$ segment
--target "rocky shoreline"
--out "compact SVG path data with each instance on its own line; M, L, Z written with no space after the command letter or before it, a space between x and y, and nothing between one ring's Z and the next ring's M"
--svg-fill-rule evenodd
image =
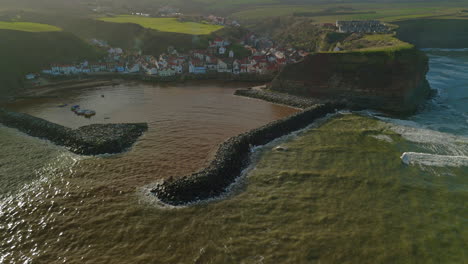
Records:
M77 129L72 129L29 115L0 109L0 123L8 127L14 128L31 136L48 140L57 145L64 146L76 154L85 155L113 154L122 152L133 145L136 141L148 128L147 123L123 124L98 124L81 127Z
M250 131L231 138L221 144L213 160L208 167L198 172L176 180L167 180L153 188L151 192L158 197L159 200L167 204L176 206L216 197L224 193L247 166L252 147L255 146L265 145L275 139L306 127L316 120L345 107L341 104L328 103L310 107L303 111L281 120L276 121L259 128Z

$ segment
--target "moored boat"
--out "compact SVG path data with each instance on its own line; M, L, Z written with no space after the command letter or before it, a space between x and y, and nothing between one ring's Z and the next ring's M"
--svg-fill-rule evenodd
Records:
M85 110L84 116L88 118L92 117L92 116L96 115L96 112L91 110Z

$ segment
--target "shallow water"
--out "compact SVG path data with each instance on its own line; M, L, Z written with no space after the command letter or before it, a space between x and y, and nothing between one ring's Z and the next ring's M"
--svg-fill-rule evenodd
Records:
M158 179L181 176L202 167L223 139L289 114L294 110L254 100L232 96L233 88L205 85L194 87L152 87L139 84L66 93L66 103L88 104L98 112L95 119L88 120L73 116L68 109L59 109L57 99L27 102L13 107L73 128L91 122L149 121L151 129L129 152L115 156L86 158L74 155L49 143L28 137L8 128L0 128L1 148L9 150L0 153L0 180L2 195L0 206L0 262L65 263L463 263L468 261L468 222L468 168L450 163L432 166L416 160L408 166L399 158L404 152L431 154L438 163L437 156L468 156L466 107L456 103L466 90L468 77L462 74L468 60L460 53L435 51L431 58L430 82L442 93L419 114L407 120L396 120L370 114L340 114L321 125L302 132L297 136L287 137L254 152L255 165L242 179L233 193L225 199L183 208L160 208L145 191L146 186ZM449 78L441 80L448 64L454 77L452 86ZM279 144L288 150L281 152L271 150Z

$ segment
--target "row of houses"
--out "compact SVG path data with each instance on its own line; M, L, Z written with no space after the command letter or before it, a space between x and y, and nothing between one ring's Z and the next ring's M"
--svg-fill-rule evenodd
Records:
M380 21L376 20L365 20L361 21L355 20L353 21L337 21L336 23L336 27L340 33L387 33L390 31L389 27L384 24Z
M213 15L209 15L209 16L203 18L207 21L212 24L225 26L229 26L240 27L239 21L223 17Z
M172 47L168 48L167 52L159 56L143 55L139 52L126 52L120 48L110 47L105 41L93 39L91 43L96 46L106 50L108 55L104 61L98 62L91 62L85 61L72 65L68 65L54 64L49 68L42 70L42 73L53 76L85 74L93 74L109 72L127 74L140 74L165 77L186 74L230 73L231 74L271 74L278 71L286 64L296 62L308 55L308 53L291 49L284 49L276 47L272 44L264 47L259 45L255 46L247 45L250 44L258 44L258 38L252 34L248 34L239 44L243 44L246 49L250 51L250 56L243 58L235 58L235 52L230 48L231 42L222 38L216 38L208 43L208 48L201 50L192 50L185 54L180 53Z

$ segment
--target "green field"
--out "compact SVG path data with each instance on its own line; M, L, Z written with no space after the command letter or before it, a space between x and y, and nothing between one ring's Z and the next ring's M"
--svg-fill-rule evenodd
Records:
M99 18L99 20L107 22L120 23L130 23L137 24L143 27L160 31L165 32L170 32L187 34L196 35L207 35L224 27L221 26L208 24L204 24L192 22L181 22L174 18L156 18L144 17L125 15L120 16Z
M57 27L50 25L37 23L23 22L6 22L0 21L0 29L7 30L12 30L30 32L48 32L61 31L61 29Z
M378 19L384 21L391 22L419 18L440 17L455 18L453 17L465 18L467 14L460 12L467 6L462 3L446 3L442 4L441 3L409 3L379 4L375 3L337 4L297 5L263 5L253 6L249 9L236 12L232 16L241 20L256 20L274 17L294 15L298 13L304 13L311 12L310 18L317 22L335 22L336 20L369 19Z
M397 51L405 49L411 49L415 47L413 45L402 41L396 38L391 34L378 34L374 35L365 35L363 38L355 40L345 44L343 47L346 50L338 53L349 52L378 52L382 51L391 52Z

